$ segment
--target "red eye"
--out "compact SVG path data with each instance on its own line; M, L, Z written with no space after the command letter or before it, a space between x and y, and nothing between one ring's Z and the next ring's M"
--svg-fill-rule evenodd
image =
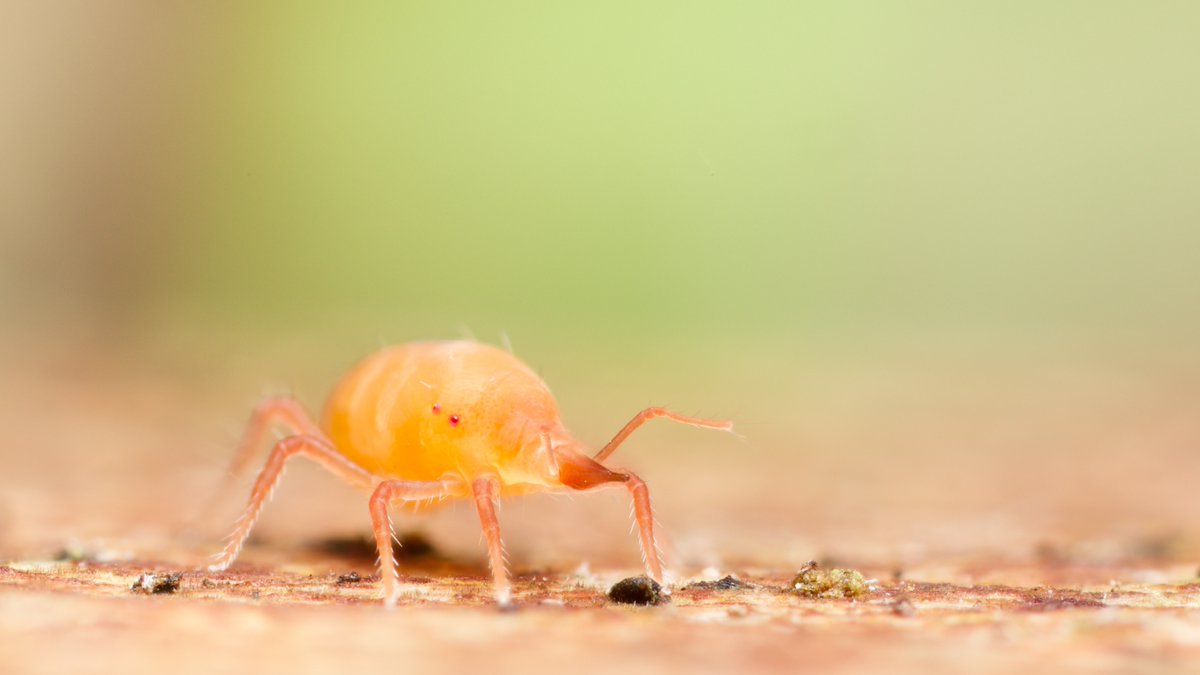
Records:
M460 417L457 415L451 415L448 420L451 426L457 426L460 421Z
M434 405L433 403L432 410L433 414L438 414L440 411L440 405L435 403Z

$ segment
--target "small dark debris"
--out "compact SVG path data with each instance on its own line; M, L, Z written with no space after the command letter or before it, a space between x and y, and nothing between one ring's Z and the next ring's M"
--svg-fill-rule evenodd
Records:
M893 614L904 617L913 617L916 613L916 608L907 597L899 597L892 602L890 606Z
M716 581L703 581L691 583L684 587L684 590L737 590L753 588L751 584L745 582L731 575L728 575L721 579Z
M142 573L130 588L133 592L151 594L174 594L180 589L182 573L168 573L164 574L148 573Z
M336 581L336 585L343 585L356 584L364 581L357 571L351 571L351 572L339 575Z
M661 586L655 581L645 576L638 576L624 579L618 582L610 589L608 596L611 601L622 604L649 605L658 605L669 601L669 596L663 594Z

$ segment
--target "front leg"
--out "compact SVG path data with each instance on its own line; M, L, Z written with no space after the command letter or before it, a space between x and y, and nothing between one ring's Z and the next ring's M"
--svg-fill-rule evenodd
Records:
M623 484L629 491L632 499L644 564L648 576L662 584L662 568L654 533L654 520L647 485L638 476L626 470L612 470L591 459L571 450L563 448L555 451L559 469L559 479L564 486L578 490L584 490L609 485Z
M489 476L476 479L472 484L472 489L483 532L487 540L489 563L493 577L494 591L497 602L502 606L508 606L511 601L511 588L507 573L506 565L496 509L499 499L500 484L496 477Z
M446 497L460 495L462 491L459 482L446 480L429 482L394 480L385 480L378 485L370 498L369 506L379 557L379 563L384 602L387 607L394 607L399 597L399 581L392 543L394 536L388 508L393 502L412 502L429 501Z

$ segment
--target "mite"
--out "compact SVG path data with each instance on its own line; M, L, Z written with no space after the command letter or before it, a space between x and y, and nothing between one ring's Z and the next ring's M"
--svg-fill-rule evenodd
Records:
M511 588L505 564L497 511L498 499L532 492L624 487L631 495L647 575L661 583L662 576L647 485L631 471L604 466L605 459L640 425L659 416L697 427L731 431L732 422L693 418L655 407L642 410L594 455L563 427L556 402L545 383L526 365L504 350L468 341L412 343L386 348L364 359L336 384L317 425L293 399L269 398L255 408L230 470L234 477L245 470L265 435L277 425L293 433L276 443L255 482L249 500L227 544L209 570L222 571L232 565L290 458L304 455L354 487L370 493L368 505L378 551L384 604L394 607L401 591L392 546L391 505L418 507L447 498L473 499L485 535L496 600L503 606L511 602Z

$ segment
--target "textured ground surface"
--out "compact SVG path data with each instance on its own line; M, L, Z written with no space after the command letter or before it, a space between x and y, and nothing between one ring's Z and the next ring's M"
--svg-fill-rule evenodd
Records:
M515 611L501 612L491 605L484 570L466 571L435 561L409 561L418 571L404 605L391 613L379 607L374 578L355 580L349 571L365 570L360 559L309 555L304 563L277 569L245 565L223 574L185 572L175 593L149 594L130 589L144 571L169 569L149 562L18 562L0 568L0 632L9 672L149 672L169 663L175 672L210 672L214 665L277 669L292 672L347 672L346 667L369 669L383 663L412 672L489 668L610 672L660 672L667 666L766 671L790 664L843 673L876 669L918 672L934 666L991 673L1019 668L1048 672L1073 667L1117 672L1192 671L1200 658L1200 581L1176 583L1196 571L1166 564L1092 568L1050 563L1033 567L985 565L906 571L900 580L888 570L875 570L876 588L858 600L810 600L783 592L792 574L759 570L734 571L748 586L729 590L678 585L668 603L655 607L617 606L606 599L605 590L623 571L521 575ZM951 578L935 584L921 577Z
M399 520L401 531L423 535L429 545L410 538L401 562L407 590L404 605L389 613L378 604L364 499L308 465L291 468L246 550L227 574L199 573L244 500L244 483L205 512L244 415L247 383L227 374L147 377L87 360L65 360L5 364L0 400L6 414L0 520L0 672L206 673L223 666L250 672L662 672L671 668L728 672L1064 672L1197 672L1200 668L1200 550L1195 492L1200 439L1198 379L1184 371L1062 370L971 380L914 368L859 374L840 368L808 373L804 389L779 382L769 401L723 402L748 440L664 427L650 429L621 454L651 485L673 576L671 602L655 607L617 606L604 597L612 583L640 572L624 494L613 492L567 498L540 496L505 503L501 516L516 578L516 611L493 607L476 522L468 504ZM855 600L805 598L783 592L798 568L814 557L828 566L858 569L872 582L872 591ZM568 414L587 439L604 438L628 408L627 394L566 382ZM182 573L177 591L155 595L130 589L144 573ZM690 585L729 574L748 584L731 590ZM750 387L731 370L716 376L744 393ZM230 373L255 370L246 364L229 364Z

